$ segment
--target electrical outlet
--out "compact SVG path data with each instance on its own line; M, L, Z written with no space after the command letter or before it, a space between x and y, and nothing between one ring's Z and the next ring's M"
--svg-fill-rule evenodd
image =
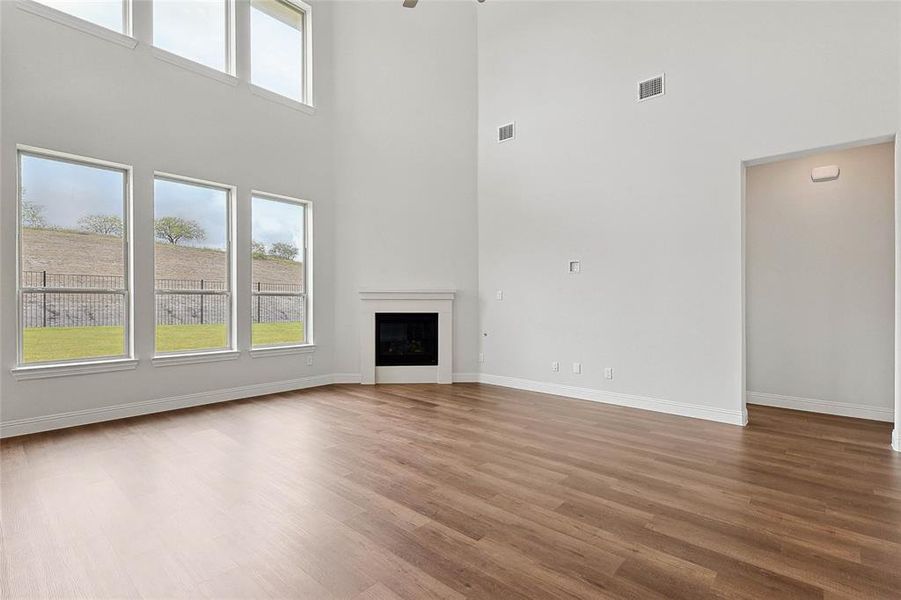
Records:
M551 368L553 372L559 372L559 362L557 361L553 361L551 365Z
M482 352L481 351L478 355L478 362L480 363L484 363L484 353Z
M502 301L503 299L503 291L501 290L497 290L496 293L496 300L498 301Z
M604 369L604 378L610 380L614 379L613 378L613 368L608 367Z
M581 269L581 264L580 260L570 260L568 263L568 272L571 274L576 274L580 273Z
M581 374L582 370L582 366L580 362L576 362L572 363L572 372L575 374Z
M306 365L309 366L313 366L314 362L314 359L312 354L311 354L307 356L306 361Z

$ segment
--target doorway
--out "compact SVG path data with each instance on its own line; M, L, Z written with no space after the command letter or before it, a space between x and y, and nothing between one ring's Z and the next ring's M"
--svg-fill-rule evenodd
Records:
M744 360L745 403L889 422L895 422L895 271L896 234L895 139L891 137L854 144L744 162L743 166Z

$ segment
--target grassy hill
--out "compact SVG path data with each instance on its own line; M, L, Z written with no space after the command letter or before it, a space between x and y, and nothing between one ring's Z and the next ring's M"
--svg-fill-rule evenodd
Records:
M35 325L25 325L23 345L25 363L119 355L123 351L124 331L119 318L104 323L97 315L106 306L110 315L121 314L115 299L107 298L109 306L104 305L103 297L74 294L29 294L28 315L37 310ZM84 275L121 277L123 273L122 247L121 238L71 231L39 229L23 229L23 265L25 271L47 271L48 275ZM160 353L222 347L227 344L227 328L221 303L212 298L207 303L207 323L191 324L196 296L170 296L165 297L165 311L185 312L188 322L172 323L162 320L159 301L157 307L156 348ZM224 281L226 275L226 256L224 251L155 242L156 279ZM253 345L274 345L300 342L304 335L302 316L291 313L291 299L270 298L260 318L266 322L252 324ZM283 259L267 258L252 260L252 282L241 283L294 284L301 282L303 263ZM39 285L40 277L32 277L29 284ZM49 314L48 326L41 325ZM66 280L50 278L50 282ZM56 302L69 302L63 306Z
M23 232L23 262L25 271L47 271L51 273L123 276L121 238L80 232L25 228ZM226 272L225 255L224 251L155 242L156 278L224 280ZM300 281L303 263L281 259L253 259L252 270L252 282L275 283L295 283Z

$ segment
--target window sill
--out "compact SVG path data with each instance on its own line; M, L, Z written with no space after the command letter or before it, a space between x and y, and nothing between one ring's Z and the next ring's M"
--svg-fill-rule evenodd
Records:
M240 351L228 350L226 351L219 351L196 353L190 353L166 355L155 356L152 360L153 367L159 367L201 363L225 361L238 359L240 355Z
M303 113L311 115L315 114L316 110L314 106L302 102L277 93L253 84L249 83L248 86L251 93L266 100L283 105Z
M139 42L135 38L107 28L32 0L18 0L17 7L24 11L83 32L133 50Z
M28 380L111 372L137 369L138 359L111 359L87 362L28 366L21 366L11 369L12 375L18 380Z
M230 74L218 70L160 48L153 46L152 53L155 58L173 65L234 87L238 85L238 78Z
M260 358L274 356L313 353L316 351L316 346L312 344L303 344L305 345L263 347L251 349L250 354L252 358Z

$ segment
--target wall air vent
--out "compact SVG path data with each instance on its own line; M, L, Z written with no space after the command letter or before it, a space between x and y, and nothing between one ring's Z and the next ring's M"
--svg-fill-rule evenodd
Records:
M638 95L637 99L639 102L665 94L664 79L664 74L642 81L638 82Z
M498 127L498 143L508 141L514 139L514 123L511 122L505 125Z

